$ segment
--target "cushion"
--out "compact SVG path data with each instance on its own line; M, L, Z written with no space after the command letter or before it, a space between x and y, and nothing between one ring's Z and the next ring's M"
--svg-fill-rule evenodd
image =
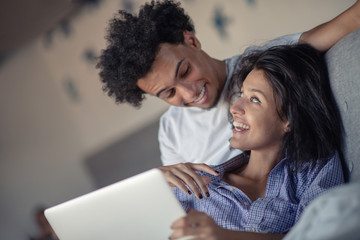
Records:
M360 114L360 29L357 30L346 36L342 39L327 52L325 56L327 61L330 81L331 86L340 111L344 127L345 135L345 139L344 156L350 171L350 181L360 181L360 126L359 122Z
M360 235L360 182L353 182L351 183L333 188L327 191L313 201L304 211L300 219L283 240L336 240L340 239L353 240L358 240Z

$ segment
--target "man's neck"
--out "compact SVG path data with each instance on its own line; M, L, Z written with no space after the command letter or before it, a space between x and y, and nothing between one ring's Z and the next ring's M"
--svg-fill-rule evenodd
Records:
M223 59L222 61L220 60L214 59L215 65L216 63L216 68L218 73L219 85L220 86L219 88L220 92L223 92L227 78L226 65L225 61Z

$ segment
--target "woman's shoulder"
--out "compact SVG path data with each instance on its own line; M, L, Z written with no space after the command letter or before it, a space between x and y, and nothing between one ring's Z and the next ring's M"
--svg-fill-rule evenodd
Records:
M340 182L344 181L343 168L342 170L341 160L338 152L334 150L334 153L328 157L319 159L312 161L305 162L294 171L294 176L296 179L298 184L301 185L308 186L314 182L315 180L319 182L320 181L326 182L331 181L336 181Z
M299 168L299 172L303 174L316 173L320 171L324 168L330 168L337 167L337 168L341 167L341 163L340 158L338 151L334 151L333 154L332 154L327 157L316 159L309 161L303 162Z

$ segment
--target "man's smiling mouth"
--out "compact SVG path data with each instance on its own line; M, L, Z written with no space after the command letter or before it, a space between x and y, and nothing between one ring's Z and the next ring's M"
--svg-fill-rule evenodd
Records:
M205 92L206 88L205 90L205 85L204 85L200 93L200 95L192 102L196 103L200 101L201 101L204 96Z

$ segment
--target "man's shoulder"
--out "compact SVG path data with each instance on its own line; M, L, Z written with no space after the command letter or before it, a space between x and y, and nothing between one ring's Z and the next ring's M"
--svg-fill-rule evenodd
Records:
M167 111L163 113L160 120L162 121L166 121L172 119L177 119L184 116L184 114L187 114L188 110L187 108L183 107L170 106Z
M178 125L181 124L192 124L194 120L195 121L199 120L204 121L204 119L211 121L210 119L214 117L217 117L218 114L225 114L227 110L226 105L227 107L227 105L221 102L216 107L209 109L204 109L193 107L182 107L170 106L168 110L161 116L160 121L161 124L171 125L174 124Z
M174 131L173 126L174 127L175 125L177 127L174 129L178 129L180 124L178 123L184 122L184 119L189 118L186 116L190 114L188 114L188 109L184 107L182 107L170 106L168 110L164 113L162 115L160 119L160 129L173 129L172 131ZM185 123L187 121L186 119Z
M258 45L253 45L246 48L243 54L243 56L249 55L250 54L255 51L259 51L258 50L262 51L275 46L284 45L289 45L298 44L300 37L302 33L296 33L294 34L290 34L281 36L271 40L267 41L262 44Z

